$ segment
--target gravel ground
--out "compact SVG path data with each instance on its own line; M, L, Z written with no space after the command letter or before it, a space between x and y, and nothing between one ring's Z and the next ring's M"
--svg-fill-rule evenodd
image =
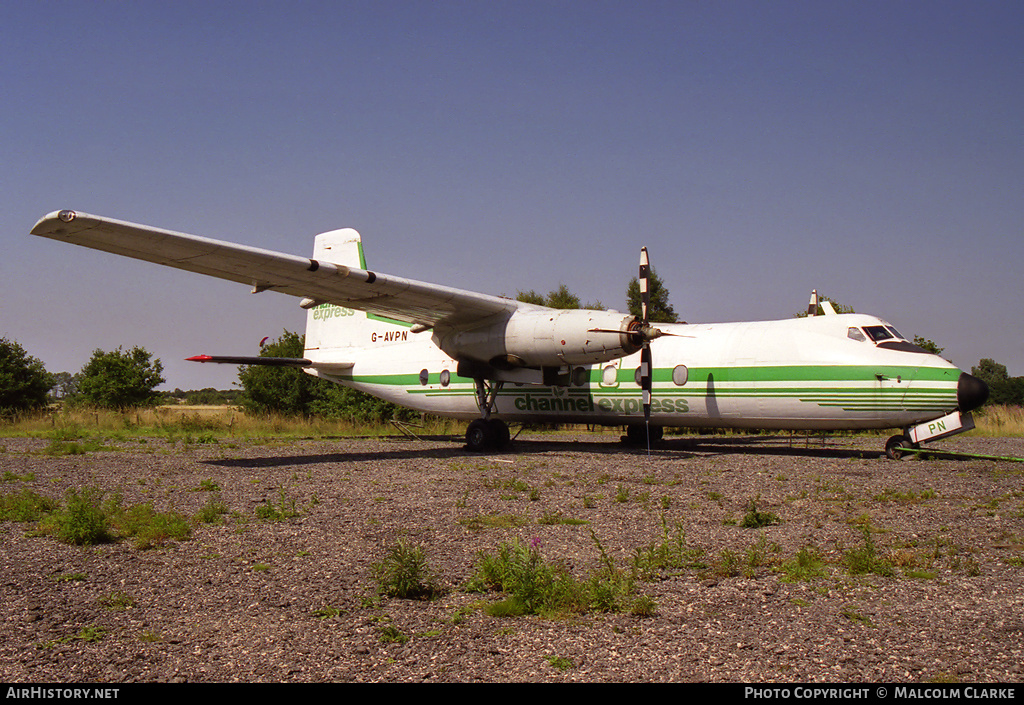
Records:
M623 447L613 435L521 435L510 453L470 456L455 439L179 444L144 438L81 455L47 456L43 439L0 439L0 493L11 494L25 487L57 499L69 488L92 486L123 494L125 505L144 503L193 515L217 493L229 510L220 524L196 524L189 539L146 551L126 540L85 549L64 544L21 523L0 523L0 567L3 584L0 630L0 680L7 682L470 682L475 681L1020 682L1024 674L1024 463L966 458L884 460L881 438L794 440L779 438L707 437L671 440L649 454ZM589 577L602 563L595 537L619 566L627 569L637 551L664 543L664 527L683 529L692 564L637 583L637 591L652 598L656 614L594 613L557 618L488 616L480 606L500 598L464 589L479 556L514 538L538 543L545 559L564 561L578 578ZM371 569L399 539L421 545L446 592L433 602L377 598ZM864 526L894 575L852 575L842 560L852 549L865 546ZM1024 439L958 438L940 444L945 450L1024 457ZM809 546L825 559L825 574L810 580L789 580L783 565ZM777 514L781 523L756 530L739 525L755 498L758 510ZM283 521L259 520L256 509L285 499L300 515Z

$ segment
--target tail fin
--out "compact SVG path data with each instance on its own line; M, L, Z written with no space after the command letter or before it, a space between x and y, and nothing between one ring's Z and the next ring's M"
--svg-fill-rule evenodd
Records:
M328 303L322 303L306 300L303 305L308 308L305 339L305 356L315 362L331 362L351 359L354 348L367 348L381 336L408 329L403 325L371 316L364 312ZM316 235L313 258L320 261L367 269L359 233L355 230L346 228Z

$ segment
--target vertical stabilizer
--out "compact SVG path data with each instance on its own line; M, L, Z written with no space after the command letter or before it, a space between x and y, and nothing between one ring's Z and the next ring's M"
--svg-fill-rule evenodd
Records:
M305 302L308 307L305 340L305 356L315 362L348 361L352 356L353 348L365 348L392 329L408 331L408 327L396 322L385 321L364 312L326 302ZM315 239L313 259L361 269L367 269L359 233L353 229L346 228L319 234Z

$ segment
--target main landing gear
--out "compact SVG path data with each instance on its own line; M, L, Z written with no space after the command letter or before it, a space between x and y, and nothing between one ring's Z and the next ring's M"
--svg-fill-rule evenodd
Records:
M664 428L660 426L651 426L649 428L642 424L631 424L626 426L625 433L620 439L623 444L634 446L645 446L649 443L653 444L659 442L663 439Z
M508 446L511 441L510 430L505 422L496 418L492 418L491 414L495 407L495 399L504 383L500 381L489 381L478 377L475 381L476 402L481 413L481 418L472 421L467 428L466 437L466 448L473 452L485 452L502 449Z

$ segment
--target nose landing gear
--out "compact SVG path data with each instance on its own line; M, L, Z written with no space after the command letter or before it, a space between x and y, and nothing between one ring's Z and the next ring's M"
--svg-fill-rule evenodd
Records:
M911 442L906 435L894 435L888 439L885 445L885 453L888 458L892 460L899 460L907 453L909 449L917 450L920 446L916 443Z

